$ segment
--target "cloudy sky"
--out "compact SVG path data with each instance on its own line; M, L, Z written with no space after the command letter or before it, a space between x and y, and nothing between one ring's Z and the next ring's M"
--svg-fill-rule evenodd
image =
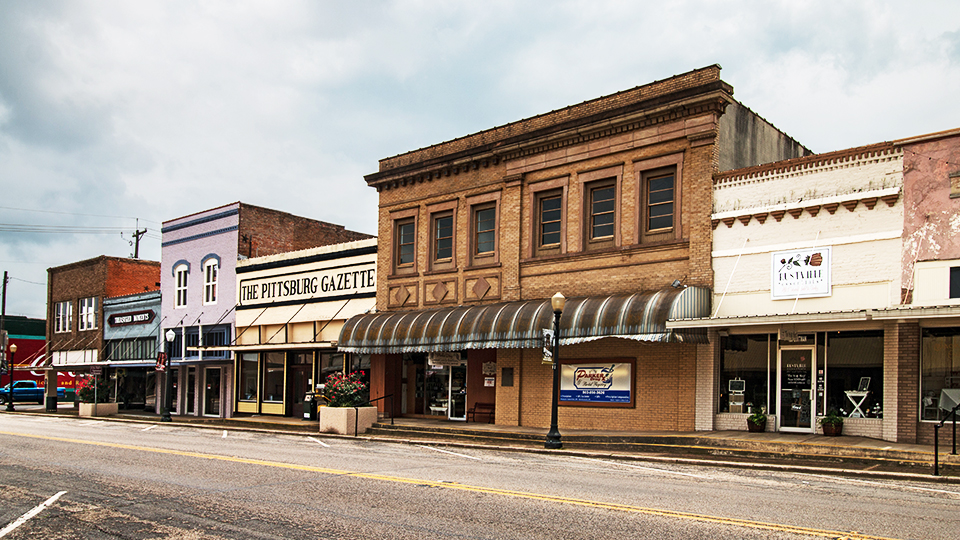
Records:
M160 222L238 200L336 223L367 233L376 233L376 192L362 181L383 158L716 63L739 100L814 151L822 152L960 127L960 1L814 1L498 1L413 0L409 1L74 1L0 0L0 269L10 273L6 313L44 318L46 269L100 255L131 256L130 234L138 227L149 229L140 246L141 258L160 260Z

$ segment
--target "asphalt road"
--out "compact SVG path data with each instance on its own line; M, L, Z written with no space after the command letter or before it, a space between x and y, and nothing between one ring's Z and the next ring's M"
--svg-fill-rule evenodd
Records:
M0 531L52 497L61 496L5 535L3 539L70 538L583 538L595 539L656 538L956 538L960 529L960 485L855 480L835 477L700 467L658 465L563 456L423 446L320 436L293 436L153 424L6 414L0 416Z

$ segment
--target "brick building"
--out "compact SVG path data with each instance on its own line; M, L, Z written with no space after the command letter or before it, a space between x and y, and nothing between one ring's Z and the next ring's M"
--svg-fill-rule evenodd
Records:
M713 273L711 262L711 185L715 172L806 155L810 152L732 98L732 87L720 79L720 66L708 67L379 161L380 169L365 180L380 193L377 313L351 318L340 335L340 350L372 354L371 398L396 395L396 409L407 415L434 415L462 421L477 402L494 404L497 424L546 427L550 422L553 368L542 363L543 330L553 328L550 298L559 291L568 298L560 322L560 426L579 429L690 430L702 423L696 397L701 388L698 358L713 351L702 330L667 330L666 318L708 315Z
M160 262L105 256L90 259L48 269L48 284L46 334L46 348L50 365L54 370L49 372L48 378L56 378L58 370L81 374L89 372L90 365L108 365L103 356L104 350L103 328L104 320L104 298L157 290L160 282ZM47 388L57 388L56 380L48 380Z
M714 176L713 251L714 283L712 316L698 320L669 321L669 329L709 329L710 342L718 345L713 355L703 357L700 399L712 413L701 429L747 429L745 418L752 408L764 408L768 415L767 431L818 432L818 419L833 409L845 417L843 433L907 443L932 442L933 424L944 417L942 390L960 392L960 246L956 239L960 192L951 199L951 174L960 177L960 130L860 147L720 173Z
M342 226L237 202L164 222L162 228L161 269L161 288L162 336L171 328L176 337L169 345L172 362L174 414L201 415L228 417L233 414L235 397L234 356L230 348L236 340L237 261L245 259L370 238L367 234L347 230Z

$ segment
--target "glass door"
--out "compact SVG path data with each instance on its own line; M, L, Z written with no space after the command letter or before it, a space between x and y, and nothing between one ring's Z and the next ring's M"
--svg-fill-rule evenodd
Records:
M466 383L467 373L466 365L450 366L449 399L448 419L466 421L466 409L467 387Z
M208 368L205 370L204 393L203 415L207 416L220 416L220 379L221 368Z
M810 347L780 349L779 389L778 419L780 431L814 432L811 413L811 403L813 392L813 377L815 365L814 358L814 349Z

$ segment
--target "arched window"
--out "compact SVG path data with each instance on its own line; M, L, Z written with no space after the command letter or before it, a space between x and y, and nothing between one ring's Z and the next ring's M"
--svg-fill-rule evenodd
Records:
M174 267L175 287L175 308L183 308L187 306L187 288L189 269L189 265L184 263Z
M203 301L204 305L217 304L218 285L219 265L219 259L214 257L205 260L203 264L204 276L204 297Z

